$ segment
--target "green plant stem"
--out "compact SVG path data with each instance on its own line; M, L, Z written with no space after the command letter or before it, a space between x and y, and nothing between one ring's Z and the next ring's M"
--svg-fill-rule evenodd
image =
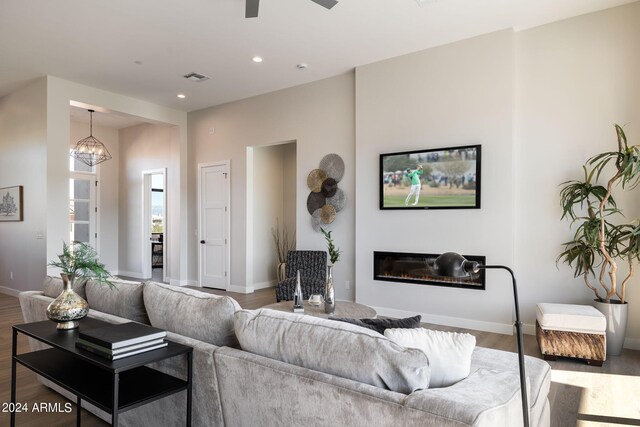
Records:
M610 282L610 287L608 288L603 283L601 274L600 281L603 287L607 288L606 302L610 302L611 297L617 293L616 285L617 286L616 280L617 264L607 249L605 243L605 216L604 214L605 206L611 195L613 186L617 180L621 177L622 173L619 171L607 182L607 192L599 204L600 219L599 242L600 251L606 260L603 264L603 270L606 265L609 265L608 271Z

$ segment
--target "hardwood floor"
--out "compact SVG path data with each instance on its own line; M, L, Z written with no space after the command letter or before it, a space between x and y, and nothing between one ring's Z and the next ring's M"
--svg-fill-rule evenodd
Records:
M594 367L568 358L549 363L552 367L552 382L549 397L551 408L551 427L610 425L625 425L640 426L640 406L637 399L640 394L640 351L625 350L621 356L609 356L603 367ZM29 413L16 415L17 426L36 427L66 427L75 423L76 409L74 404L71 413L31 412L33 403L59 403L63 408L67 400L40 384L31 371L18 365L17 402L28 402ZM0 294L0 403L10 402L11 358L11 325L24 323L17 298ZM427 328L458 332L467 332L476 336L477 345L508 351L516 351L515 340L513 336L427 324L422 325ZM245 309L255 309L275 302L274 289L263 289L248 295L201 288L194 288L209 293L232 296ZM526 335L525 340L525 354L541 358L534 335ZM89 427L109 425L83 409L82 424ZM29 352L28 340L21 336L19 340L18 352ZM9 425L9 413L0 412L0 426Z

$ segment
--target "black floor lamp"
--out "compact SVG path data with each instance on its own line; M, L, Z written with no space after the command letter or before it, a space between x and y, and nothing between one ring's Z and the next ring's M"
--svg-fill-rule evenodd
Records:
M516 320L514 324L516 329L519 364L520 384L522 400L523 420L525 427L529 427L529 412L526 388L526 382L523 341L522 325L520 320L519 307L517 288L515 276L512 270L506 266L496 265L481 265L477 262L473 261L469 261L459 254L451 252L447 252L439 256L435 261L434 267L437 274L441 276L461 278L468 277L473 273L477 273L481 269L502 269L508 271L512 277L513 291L515 307Z

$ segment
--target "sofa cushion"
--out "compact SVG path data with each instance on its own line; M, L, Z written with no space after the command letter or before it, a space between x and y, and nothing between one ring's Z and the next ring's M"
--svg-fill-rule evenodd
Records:
M471 356L475 346L476 340L474 336L466 333L447 332L420 328L414 329L387 329L383 334L396 343L403 346L422 350L428 356L431 372L429 388L447 387L452 385L468 376L470 372Z
M144 284L140 282L127 281L118 279L114 279L110 281L114 284L115 289L104 283L101 283L91 280L86 285L85 290L89 307L95 310L114 315L145 324L149 324L149 318L146 311L143 298L143 292Z
M61 277L46 276L43 282L43 289L44 295L55 299L62 293L63 289L63 283ZM86 299L85 286L85 281L80 280L78 284L74 283L73 289L78 295L84 299Z
M306 315L264 309L254 310L240 310L235 315L235 330L242 349L262 356L322 372L407 394L419 389L427 388L429 384L429 372L428 359L422 351L401 347L376 332L346 323L327 320Z
M145 284L143 295L145 306L152 326L160 328L195 339L219 346L237 346L237 341L234 331L234 313L241 308L232 297L215 295L193 290L150 281Z
M381 334L384 334L385 330L391 328L420 328L421 315L417 315L412 317L400 319L385 318L365 319L339 318L329 318L332 320L340 321L349 323L369 329L373 330Z

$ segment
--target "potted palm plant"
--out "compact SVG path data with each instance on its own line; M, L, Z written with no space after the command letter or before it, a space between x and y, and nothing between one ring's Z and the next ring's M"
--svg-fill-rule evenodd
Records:
M73 286L79 282L83 283L90 279L107 284L111 287L116 287L109 280L110 274L103 264L99 262L97 252L88 244L76 241L69 245L63 242L63 249L57 261L50 261L49 266L60 268L63 285L63 291L47 308L47 315L49 319L58 323L57 329L62 330L78 328L78 321L86 316L89 308L88 303L73 290Z
M628 222L623 221L624 217L613 196L614 189L619 186L622 190L631 191L637 188L640 182L640 146L628 144L624 130L619 125L615 125L617 137L617 150L603 153L591 157L583 167L584 175L583 180L566 181L562 184L560 195L563 212L562 219L570 220L575 233L571 241L564 243L564 249L556 261L563 261L573 268L575 277L582 277L585 284L595 294L595 307L603 313L607 319L607 354L618 355L622 352L626 330L628 307L626 299L626 288L634 274L634 265L640 258L640 227L638 219ZM628 265L628 270L619 284L618 267L619 263ZM606 175L608 179L605 185L597 184L600 177Z

